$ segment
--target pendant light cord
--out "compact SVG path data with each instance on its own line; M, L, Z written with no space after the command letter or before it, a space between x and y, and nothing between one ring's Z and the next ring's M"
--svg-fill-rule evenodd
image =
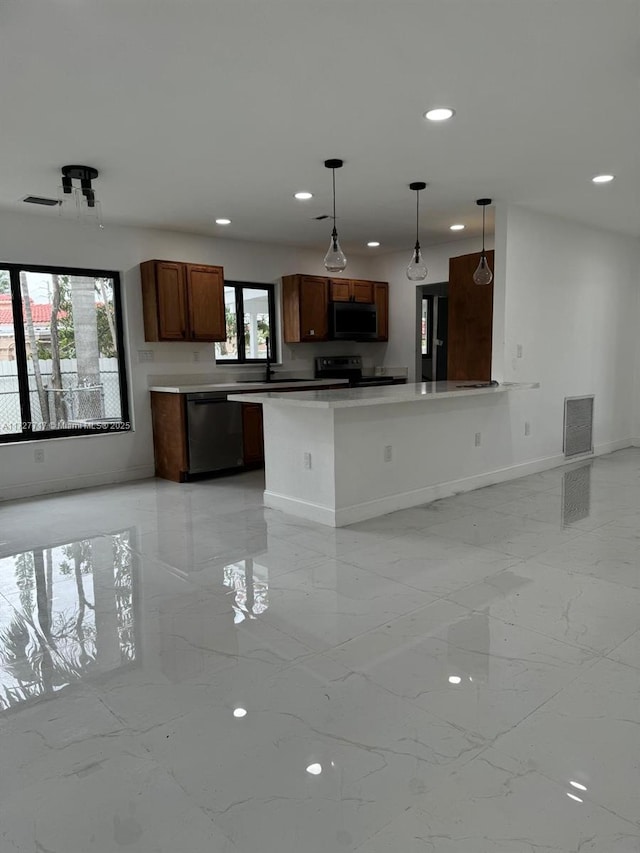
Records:
M485 214L486 208L487 207L483 206L483 225L482 236L483 240L482 249L482 255L484 258L485 254Z

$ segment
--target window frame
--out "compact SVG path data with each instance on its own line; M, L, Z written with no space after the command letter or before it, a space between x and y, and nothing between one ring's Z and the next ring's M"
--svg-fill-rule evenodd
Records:
M268 295L270 356L270 363L278 363L276 299L275 294L275 284L230 280L224 280L224 287L234 288L236 303L236 317L242 317L241 332L237 330L237 345L238 357L234 359L230 358L221 358L215 357L215 362L217 366L232 365L266 365L266 359L254 359L246 357L246 345L244 327L244 301L243 290L266 290ZM226 307L225 309L225 332L226 330Z
M130 419L129 396L126 365L122 299L120 275L117 271L109 270L27 264L5 263L0 262L0 269L9 271L13 315L14 335L18 373L18 389L22 424L27 426L21 432L0 434L0 445L28 441L46 441L51 439L113 433L126 433L132 430ZM34 430L32 424L28 363L24 324L21 285L19 276L21 271L28 273L79 276L111 279L113 284L120 398L121 419L118 424L95 424L90 428L73 428L42 430Z

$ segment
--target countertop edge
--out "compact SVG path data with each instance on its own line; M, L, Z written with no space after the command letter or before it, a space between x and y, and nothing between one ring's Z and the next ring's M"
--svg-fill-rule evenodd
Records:
M256 381L254 385L252 382L206 383L187 385L154 385L147 388L148 392L181 394L198 393L210 391L237 391L241 394L255 390L259 391L274 388L273 384ZM310 379L304 381L280 382L276 383L279 390L298 389L308 386L313 386L319 389L329 386L338 385L348 386L348 380L341 379L325 380ZM241 390L238 385L242 386Z
M295 393L283 395L273 392L267 395L261 394L245 395L241 393L229 395L228 399L237 402L251 402L263 404L296 408L312 408L327 409L350 408L409 403L420 403L433 402L439 400L502 393L509 391L533 390L541 387L539 382L531 383L505 383L501 385L481 388L466 388L409 396L405 393L392 396L374 396L362 399L328 400L317 400L302 398ZM413 385L403 385L396 388L408 390ZM381 386L386 389L390 386Z

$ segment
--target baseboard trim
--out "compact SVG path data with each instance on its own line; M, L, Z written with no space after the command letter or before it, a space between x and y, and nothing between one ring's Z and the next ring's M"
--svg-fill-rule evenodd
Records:
M579 464L595 457L633 446L635 440L625 439L598 445L593 452L579 457L567 458L560 454L544 457L461 479L434 484L426 487L365 502L334 510L330 508L267 491L264 494L266 505L292 515L333 527L344 527L355 523L488 486L517 479L521 477L560 467Z
M636 442L640 441L640 439L629 438L625 439L615 441L603 443L595 446L593 455L596 456L604 455L623 449L634 446L638 446Z
M323 524L332 527L336 527L336 512L330 508L309 502L298 500L273 492L265 490L264 495L264 502L267 507L280 510L290 515L303 518Z
M150 478L154 477L154 470L153 465L143 465L114 471L75 475L70 477L56 478L29 484L18 484L6 487L0 487L0 502L32 497L37 497L59 492L65 492Z

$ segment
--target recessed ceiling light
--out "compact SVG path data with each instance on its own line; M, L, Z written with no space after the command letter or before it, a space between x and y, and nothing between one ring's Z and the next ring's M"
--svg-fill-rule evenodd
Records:
M243 708L239 707L235 709L234 708L233 715L235 718L242 718L246 716L247 714L247 710Z
M567 792L567 796L571 799L579 803L583 803L584 801L579 797L569 792Z
M592 178L592 182L597 184L608 183L614 180L615 175L607 174L601 174L603 175L598 175Z
M456 684L454 685L460 684L462 680L460 676L450 676L448 680L452 684Z
M298 200L308 200L312 198L313 194L307 191L300 191L302 192L297 192L294 194L294 198Z
M424 113L424 118L429 120L438 122L447 120L451 118L456 114L454 109L446 107L432 109Z
M580 783L572 780L571 782L570 780L570 785L579 790L587 792L587 787Z
M306 768L307 772L312 775L320 775L322 772L322 766L318 763L313 763Z
M221 225L225 226L231 224L231 220L227 218L219 218L215 220L215 221L217 225Z
M453 224L450 226L450 230L455 231L457 231L464 230L465 226L464 224Z
M367 244L368 247L378 247L380 246L380 242L376 241L369 241Z

